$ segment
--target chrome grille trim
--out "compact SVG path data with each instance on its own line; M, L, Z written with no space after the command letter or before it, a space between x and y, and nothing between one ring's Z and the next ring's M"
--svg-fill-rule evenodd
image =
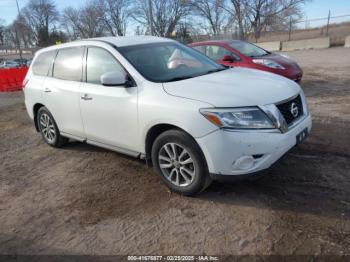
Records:
M304 103L302 98L300 94L297 94L297 95L291 98L286 101L281 103L282 102L277 103L276 106L285 120L288 126L292 125L293 123L297 121L305 115L304 108ZM297 108L298 112L299 112L297 116L294 116L292 112L291 108L293 105Z

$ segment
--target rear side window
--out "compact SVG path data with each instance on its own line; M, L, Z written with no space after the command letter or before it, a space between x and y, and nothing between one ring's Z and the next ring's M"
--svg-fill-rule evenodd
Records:
M75 47L73 48L68 48L60 49L55 60L53 71L53 77L60 79L72 81L81 81L82 77L82 69L83 47Z
M52 51L46 52L40 54L35 60L32 67L32 71L34 75L45 76L47 76L53 61L56 54L56 50Z
M87 56L86 77L88 83L96 84L100 84L100 78L104 73L116 71L120 72L125 73L124 69L122 67L116 59L107 51L101 48L95 47L89 47Z

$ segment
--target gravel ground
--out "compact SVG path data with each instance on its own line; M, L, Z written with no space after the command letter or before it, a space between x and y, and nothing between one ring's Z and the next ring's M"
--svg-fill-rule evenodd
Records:
M197 198L183 197L168 191L152 169L146 167L142 161L129 158L119 154L77 142L69 144L61 149L53 149L44 143L26 114L21 92L0 95L0 254L99 254L103 255L122 254L164 254L313 254L350 254L350 67L350 49L332 48L333 49L289 52L290 56L296 59L304 69L305 74L302 84L308 98L310 110L313 116L313 130L306 142L287 155L271 172L269 176L258 182L243 182L227 184L215 183Z

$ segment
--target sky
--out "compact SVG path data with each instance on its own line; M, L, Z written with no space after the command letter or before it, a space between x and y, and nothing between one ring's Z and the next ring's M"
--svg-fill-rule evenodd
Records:
M311 19L327 17L329 9L331 12L331 16L350 15L350 0L314 0L308 1L305 5L305 16L307 19ZM14 20L17 15L17 9L15 0L0 0L0 18L5 20L5 24L10 24ZM85 0L55 0L56 3L59 10L61 10L68 6L77 7L81 5L87 1ZM18 0L20 8L24 6L29 0ZM340 19L334 19L334 22L341 22ZM350 20L350 16L345 19ZM317 22L309 22L312 24Z
M350 15L350 0L314 0L305 4L305 14L309 19L316 18L327 17L330 9L331 13L331 17L332 16L346 15L346 14Z
M17 11L16 0L0 0L0 18L5 20L5 24L10 24L16 17L18 13ZM66 7L70 6L74 7L78 7L87 1L83 0L54 0L59 10L63 10ZM25 6L27 4L28 0L18 0L19 6L21 8Z

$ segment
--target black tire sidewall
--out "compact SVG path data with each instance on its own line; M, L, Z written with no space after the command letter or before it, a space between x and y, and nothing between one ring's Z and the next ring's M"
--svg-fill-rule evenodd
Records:
M164 183L173 191L181 194L191 196L200 193L208 185L208 181L209 177L207 165L204 156L196 142L193 138L184 132L180 130L170 130L163 133L157 137L152 147L152 162L154 167L156 171L160 176ZM187 150L193 159L196 172L195 177L193 181L190 185L183 187L177 186L171 183L163 174L160 168L158 158L160 150L164 144L172 142L177 143Z

